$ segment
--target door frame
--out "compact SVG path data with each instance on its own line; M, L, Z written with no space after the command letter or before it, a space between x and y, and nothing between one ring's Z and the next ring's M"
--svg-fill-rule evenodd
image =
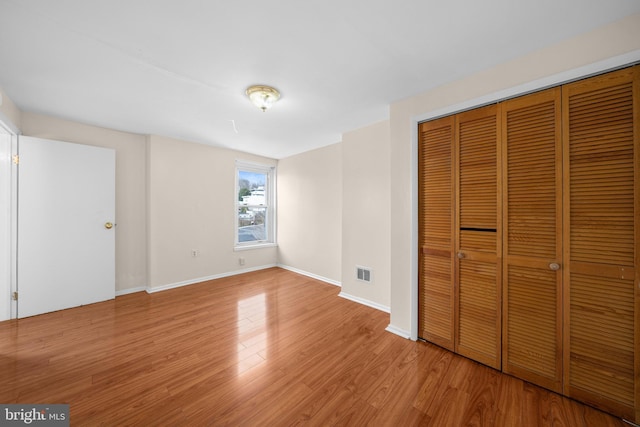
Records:
M18 156L18 140L19 130L5 115L0 112L0 134L8 135L10 139L8 144L0 143L0 162L8 165L10 169L4 169L0 178L0 233L2 245L0 249L0 292L2 296L0 300L0 321L15 319L17 315L17 302L12 297L13 293L17 291L17 165L13 162L14 156Z

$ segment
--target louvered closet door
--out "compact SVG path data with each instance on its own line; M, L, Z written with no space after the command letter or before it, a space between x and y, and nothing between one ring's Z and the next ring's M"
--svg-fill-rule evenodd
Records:
M498 190L498 126L497 107L494 105L456 115L456 142L455 157L457 168L457 180L456 251L455 281L457 285L456 318L456 352L490 366L501 369L501 304L501 269L499 259L501 230L498 212L501 196Z
M562 392L562 241L562 199L561 88L555 88L546 91L507 101L502 106L503 166L503 282L503 371L558 392Z
M452 350L454 349L454 300L453 277L453 225L452 209L454 200L453 195L452 158L454 130L453 126L454 120L452 116L438 120L422 123L419 127L419 237L420 252L419 285L419 336L427 340Z
M563 86L564 125L564 170L565 174L564 211L565 218L564 239L566 266L564 273L565 288L564 373L565 393L632 420L638 420L637 413L639 391L636 379L638 375L638 296L638 182L640 110L639 68L635 67Z

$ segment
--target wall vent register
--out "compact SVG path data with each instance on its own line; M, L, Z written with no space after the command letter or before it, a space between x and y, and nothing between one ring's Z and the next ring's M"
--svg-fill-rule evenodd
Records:
M358 280L366 282L371 282L372 277L371 270L370 268L364 267L357 267L357 272L356 276Z

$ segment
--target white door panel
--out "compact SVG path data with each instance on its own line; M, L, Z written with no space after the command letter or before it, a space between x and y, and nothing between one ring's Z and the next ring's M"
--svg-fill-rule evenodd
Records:
M18 176L18 318L111 299L115 297L115 228L107 229L105 223L115 223L115 151L110 149L20 136L19 145L20 162Z

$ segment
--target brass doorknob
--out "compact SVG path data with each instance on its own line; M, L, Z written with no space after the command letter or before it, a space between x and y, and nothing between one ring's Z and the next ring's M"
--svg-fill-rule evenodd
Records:
M114 224L110 222L106 222L105 225L104 225L106 229L109 229L113 228Z

